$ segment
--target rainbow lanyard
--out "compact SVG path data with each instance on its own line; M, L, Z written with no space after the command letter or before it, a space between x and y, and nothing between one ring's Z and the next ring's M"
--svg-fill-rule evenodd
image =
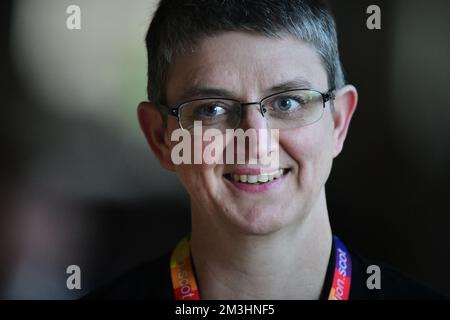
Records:
M200 296L192 265L190 251L190 246L188 238L183 238L178 244L172 254L170 263L172 284L176 300L200 300ZM327 300L348 300L350 291L351 279L351 258L349 252L341 241L335 236L333 236L335 247L335 265L332 286Z

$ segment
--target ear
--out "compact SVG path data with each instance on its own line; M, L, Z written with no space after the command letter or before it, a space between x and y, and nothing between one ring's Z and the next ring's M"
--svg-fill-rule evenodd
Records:
M171 151L169 142L167 126L163 122L162 115L154 104L150 102L141 102L139 105L137 110L140 126L145 136L150 147L162 166L167 170L174 171L174 165L171 159Z
M334 102L335 108L335 112L333 113L334 123L333 136L334 142L334 146L333 157L338 156L342 150L352 116L356 108L358 100L358 95L357 91L355 87L351 85L345 85L342 89L338 90L336 94L336 98Z

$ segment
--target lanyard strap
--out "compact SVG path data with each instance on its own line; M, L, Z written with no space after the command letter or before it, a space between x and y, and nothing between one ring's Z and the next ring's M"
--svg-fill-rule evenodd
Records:
M179 242L172 254L170 263L172 284L176 300L199 300L200 298L199 292L193 270L190 254L190 246L188 238L185 238Z
M172 254L170 264L172 284L175 297L176 300L200 300L200 296L193 269L190 253L190 245L187 237L179 242ZM333 280L328 300L348 300L350 291L351 279L351 258L349 253L344 244L335 236L333 236L335 251L335 264Z
M344 244L340 241L338 237L333 236L335 247L335 264L333 280L331 289L329 295L328 300L347 300L349 299L351 280L352 266L350 254Z

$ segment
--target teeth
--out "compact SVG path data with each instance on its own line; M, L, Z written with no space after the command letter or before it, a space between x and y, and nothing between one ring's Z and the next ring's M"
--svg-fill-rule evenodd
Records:
M283 172L283 169L278 170L274 175L274 178L278 178L282 176Z
M264 175L266 174L262 175L258 175L258 182L267 182L268 180L268 175Z
M233 174L233 179L235 182L250 183L248 184L264 183L279 178L283 175L284 171L284 169L279 169L273 172L259 175L241 175Z

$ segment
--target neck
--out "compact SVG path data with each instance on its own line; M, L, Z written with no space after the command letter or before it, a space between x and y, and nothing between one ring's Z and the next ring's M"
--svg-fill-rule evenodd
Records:
M324 282L331 251L332 236L324 193L323 198L300 222L267 235L255 235L245 234L229 228L213 228L214 224L202 223L196 217L195 208L192 208L193 218L191 240L191 249L199 287L202 299L319 299Z

